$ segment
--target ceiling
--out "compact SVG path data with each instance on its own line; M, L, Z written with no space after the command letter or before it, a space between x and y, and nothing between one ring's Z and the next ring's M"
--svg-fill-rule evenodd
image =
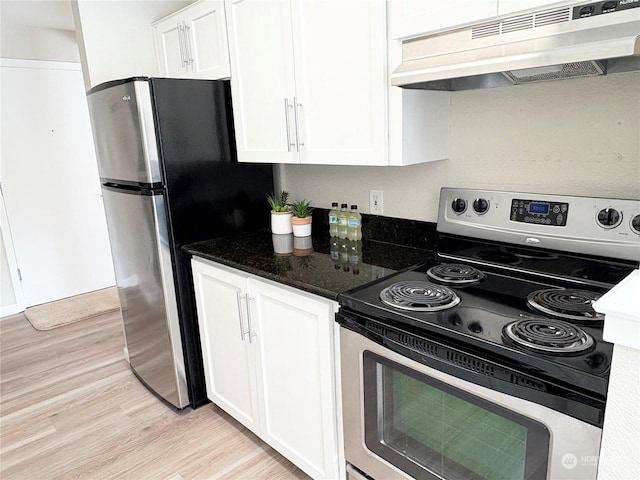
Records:
M3 29L10 25L14 27L20 26L25 27L51 28L65 30L75 30L70 0L0 0L0 25Z

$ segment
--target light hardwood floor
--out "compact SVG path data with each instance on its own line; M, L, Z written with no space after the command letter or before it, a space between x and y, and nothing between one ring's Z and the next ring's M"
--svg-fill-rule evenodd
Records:
M307 479L306 475L213 404L180 412L171 409L146 390L131 372L123 357L124 341L119 313L113 313L47 331L36 331L22 314L0 321L0 476L1 480L76 479L241 479Z

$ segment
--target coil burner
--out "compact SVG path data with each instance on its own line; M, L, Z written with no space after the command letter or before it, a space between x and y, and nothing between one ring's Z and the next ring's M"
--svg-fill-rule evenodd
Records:
M537 352L558 355L572 355L582 353L594 345L594 339L580 328L562 320L544 319L524 319L510 323L504 327L503 334L509 339L517 344Z
M575 289L546 289L535 291L528 295L527 302L533 309L553 317L572 321L585 323L602 322L604 319L604 315L597 312L592 308L592 303L599 299L601 295L591 291Z
M459 285L463 285L476 283L483 279L485 275L480 271L474 267L462 264L443 263L432 267L427 271L427 275L432 279L442 283Z
M433 312L448 309L460 303L460 299L458 295L449 288L427 282L415 281L406 281L393 284L380 292L380 299L386 304L396 308L412 311Z

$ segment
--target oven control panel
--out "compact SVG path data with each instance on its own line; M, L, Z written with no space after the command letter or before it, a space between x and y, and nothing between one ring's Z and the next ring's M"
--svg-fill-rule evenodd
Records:
M566 226L569 209L569 204L566 202L544 201L539 201L527 199L518 199L514 198L511 203L511 213L510 217L511 221L540 224L543 225Z
M437 228L439 232L518 245L607 257L616 259L640 261L640 200L599 198L450 188L441 188Z

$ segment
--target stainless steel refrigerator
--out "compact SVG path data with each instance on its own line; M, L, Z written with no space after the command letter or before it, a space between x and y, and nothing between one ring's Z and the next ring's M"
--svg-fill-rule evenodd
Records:
M137 77L100 84L87 92L105 209L130 365L137 377L151 390L177 408L196 407L207 402L189 258L181 249L183 245L246 230L267 227L269 216L266 195L273 190L272 166L266 165L240 164L236 158L229 82L221 81Z

